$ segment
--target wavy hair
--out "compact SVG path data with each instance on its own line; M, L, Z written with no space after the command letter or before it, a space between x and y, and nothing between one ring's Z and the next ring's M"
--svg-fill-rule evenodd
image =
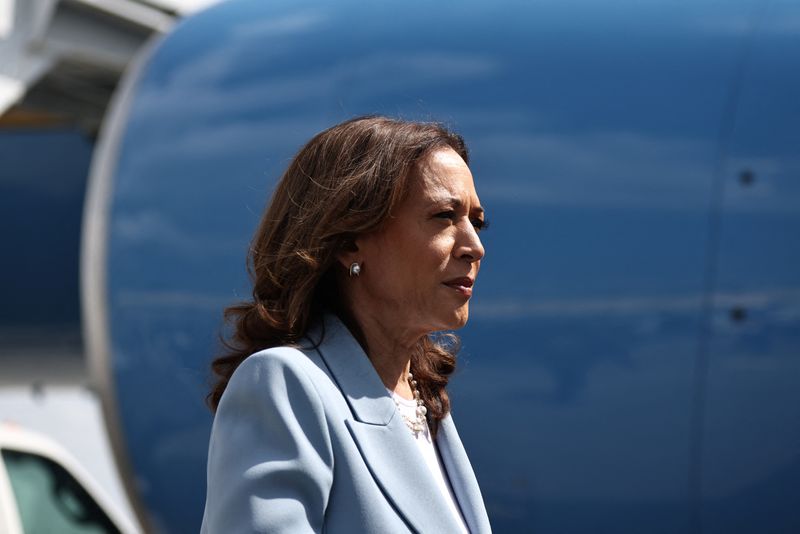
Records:
M225 308L225 321L232 329L227 339L223 339L224 352L212 362L211 369L216 379L205 401L214 412L233 372L249 355L266 348L299 343L310 327L327 310L337 313L364 346L363 337L343 306L336 280L336 269L344 269L337 260L338 253L352 249L356 236L379 229L408 192L415 165L436 148L451 147L468 163L468 152L462 137L437 123L407 121L380 116L365 116L346 121L317 134L295 156L279 181L250 246L247 267L253 284L252 299ZM451 334L423 336L411 355L411 368L428 411L427 417L434 437L439 421L451 410L446 386L455 368L458 338Z

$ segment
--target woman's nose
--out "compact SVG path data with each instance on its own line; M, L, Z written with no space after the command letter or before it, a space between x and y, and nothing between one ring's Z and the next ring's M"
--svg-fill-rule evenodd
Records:
M481 260L485 254L485 250L480 239L477 229L471 223L467 223L465 231L460 233L461 240L456 249L458 259L467 259L472 262Z

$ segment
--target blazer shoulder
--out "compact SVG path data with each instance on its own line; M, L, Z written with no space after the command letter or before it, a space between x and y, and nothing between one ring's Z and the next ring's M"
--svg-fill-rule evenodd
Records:
M305 367L312 364L302 351L288 347L278 347L257 352L247 357L235 370L222 396L213 422L209 446L207 474L207 495L202 532L276 532L321 531L333 480L333 452L324 403Z
M265 379L267 374L278 372L299 375L308 375L316 366L311 360L306 352L297 348L289 346L279 346L261 350L250 355L242 361L230 377L228 387L235 386L243 382L259 382Z
M302 349L286 346L268 348L254 353L242 361L232 374L221 397L218 411L224 411L227 404L239 404L243 401L253 401L282 391L295 397L302 392L312 405L321 406L322 399L319 382L321 370Z
M252 371L258 371L258 369L269 367L277 365L282 366L287 366L299 370L302 366L307 365L309 359L307 353L300 349L292 346L280 346L263 349L252 354L245 358L233 374L235 375L243 367L248 368Z

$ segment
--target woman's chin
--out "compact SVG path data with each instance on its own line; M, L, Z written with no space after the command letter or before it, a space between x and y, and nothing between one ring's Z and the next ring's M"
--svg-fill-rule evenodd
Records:
M449 325L444 329L449 330L457 330L465 326L468 320L469 312L468 303L463 305L454 311L452 316L449 321Z
M466 304L455 309L452 308L446 311L440 310L433 316L429 316L427 321L425 321L426 326L423 327L423 332L428 333L458 330L465 326L468 320L469 313L468 306ZM418 313L417 317L421 317Z

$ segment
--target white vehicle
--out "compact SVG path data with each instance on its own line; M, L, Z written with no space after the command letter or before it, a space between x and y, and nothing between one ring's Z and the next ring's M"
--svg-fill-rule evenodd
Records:
M138 531L104 493L102 489L68 452L52 440L42 435L26 430L15 424L0 421L0 532L10 534L43 534L62 533L69 534L134 533Z

